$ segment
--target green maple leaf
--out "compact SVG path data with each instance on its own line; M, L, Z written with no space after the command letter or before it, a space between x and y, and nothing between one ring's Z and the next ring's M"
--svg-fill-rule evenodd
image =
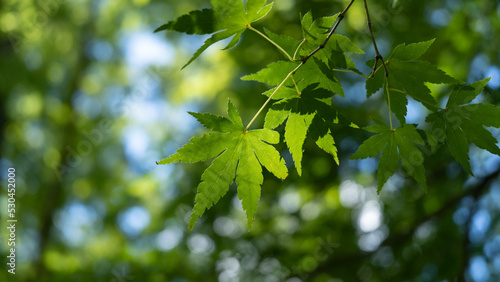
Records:
M279 142L279 133L269 129L263 129L247 131L243 125L241 118L234 105L229 100L228 105L228 114L229 118L208 114L191 113L199 122L213 131L200 137L194 137L174 154L162 160L157 164L168 164L177 162L190 163L204 161L215 157L211 165L202 173L201 182L198 186L193 210L189 223L189 227L191 231L200 216L207 210L218 202L220 198L226 194L234 180L238 186L238 196L242 202L243 209L246 211L249 229L251 228L260 196L260 191L263 181L262 166L279 178L284 179L288 176L288 171L284 161L280 156L278 151L271 145Z
M276 86L280 84L285 78L288 74L296 68L298 64L293 62L285 61L278 61L269 64L264 68L256 73L244 76L240 79L247 81L251 80L260 82L266 84L270 86ZM285 85L292 85L293 82L289 79Z
M280 84L287 76L287 75L297 67L297 63L286 61L278 61L269 64L265 68L261 70L256 73L244 76L241 79L245 81L257 81L266 84L270 86L276 86ZM274 93L271 99L278 100L296 96L297 91L294 85L292 79L288 79L281 88L274 87L263 93L263 95L270 97Z
M304 41L302 45L301 55L305 56L322 44L323 44L331 28L337 19L340 13L338 13L332 16L324 17L319 18L313 21L311 12L310 11L302 17L301 23ZM332 53L339 54L336 52L347 53L355 53L364 54L364 52L358 47L347 37L337 34L333 34L323 49L318 52L317 58L325 62L331 59ZM341 54L342 58L347 56Z
M365 85L367 93L367 98L369 98L384 86L384 70L379 68L378 71L375 72L371 78L366 80L366 84ZM370 60L366 62L366 65L373 67L375 60Z
M157 28L154 32L157 32L165 30L171 30L188 34L198 34L200 35L213 33L218 30L216 26L217 24L216 17L215 13L213 9L205 9L201 10L197 10L193 11L185 15L180 16L175 20L169 22Z
M336 77L334 73L329 66L317 58L313 57L303 66L298 70L294 76L295 79L307 84L313 84L317 83L319 88L327 89L331 92L330 96L333 96L333 94L337 94L345 98L344 92L341 85L339 81Z
M422 187L426 191L427 187L423 162L424 159L421 151L414 145L425 145L424 141L413 124L405 124L393 130L386 126L378 124L365 129L369 131L378 133L364 141L357 150L350 158L353 159L362 159L376 156L382 151L379 161L377 174L378 180L378 190L379 192L388 179L395 173L398 167L398 161L400 160L403 167Z
M290 37L289 36L276 34L265 28L264 29L264 30L267 36L276 43L284 49L284 50L290 57L293 56L300 42Z
M480 148L487 150L494 154L500 155L500 148L495 144L498 142L493 136L485 127L491 127L500 128L500 108L496 108L491 104L467 104L474 100L482 91L490 78L487 78L468 85L457 85L450 96L445 110L429 115L426 120L431 126L430 134L437 140L441 142L445 140L452 155L464 168L469 174L473 175L470 165L468 153L470 141Z
M364 52L359 48L348 38L338 34L332 34L328 42L320 51L316 53L313 59L308 61L301 70L297 71L297 77L303 76L302 78L310 80L310 83L319 83L319 87L329 90L343 97L344 95L341 85L332 69L348 69L358 73L361 73L355 66L351 58L346 55L346 53L356 53L363 54ZM323 44L332 26L337 19L339 14L327 17L322 17L312 21L312 12L308 12L302 18L301 23L304 37L299 54L304 57Z
M330 101L331 94L327 91L321 88L315 89L314 84L303 90L299 93L295 92L293 96L287 97L274 104L268 112L265 119L265 128L274 129L286 121L285 130L285 141L292 155L298 174L301 175L302 171L301 163L303 154L303 145L307 136L313 139L320 148L332 155L338 164L337 150L329 127L329 123L333 123L337 117L336 112L331 108Z
M449 76L443 71L426 61L418 60L428 49L435 39L423 42L413 43L408 45L402 44L398 45L391 54L386 61L389 76L386 81L381 63L372 78L367 80L366 86L368 98L388 82L390 87L389 94L384 86L384 96L390 95L391 105L391 111L394 112L399 121L404 125L407 112L408 95L409 96L420 102L433 112L437 109L437 102L431 94L430 90L425 84L426 82L436 84L446 84L457 83L457 80ZM373 66L374 61L372 60L366 63Z
M296 71L293 76L294 79L308 85L317 84L317 88L322 88L344 97L344 92L340 83L335 74L334 69L338 68L351 70L361 74L352 61L345 53L365 53L346 37L337 34L333 34L325 46ZM329 30L337 18L339 14L329 17L325 17L319 18L313 21L311 12L308 13L302 17L303 40L300 44L293 39L285 36L278 36L266 30L266 32L271 39L279 44L288 54L297 53L304 57L323 44L328 35ZM278 86L288 75L292 71L296 68L299 62L279 61L270 64L256 73L242 77L243 80L252 80L261 82L273 86ZM291 94L286 88L292 86L292 78L285 83L285 88L280 88L277 93L272 97L275 99L281 99ZM273 88L264 95L274 92Z
M316 84L318 88L328 89L331 93L330 96L337 94L344 97L344 93L341 84L326 64L315 58L312 58L293 75L293 79L307 85ZM297 62L279 61L270 64L256 73L244 76L240 79L245 80L251 80L261 82L269 85L270 86L277 86L286 78L288 74L296 68L298 64ZM292 87L293 83L292 79L288 79L284 86L287 87ZM284 96L274 94L273 99L280 99ZM280 89L280 92L287 90ZM290 94L288 90L286 95ZM274 88L269 91L273 92Z
M322 49L312 58L307 61L301 68L297 70L293 76L294 79L308 85L316 84L318 88L326 89L333 93L330 95L337 94L344 97L344 92L340 83L332 69L337 68L349 69L359 73L351 59L344 54L347 53L362 53L364 52L347 38L340 35L333 34L326 46ZM324 43L329 29L338 16L319 18L313 22L311 13L309 12L302 18L302 25L304 33L304 37L299 54L306 56L320 45ZM261 82L273 86L279 85L287 76L292 71L296 68L299 62L279 61L270 64L256 73L242 77L242 80L252 80ZM270 37L284 47L286 51L291 53L294 48L297 49L297 42L289 37L279 37L269 32ZM286 88L292 86L292 78L285 83L285 88L281 88L273 97L275 99L281 99L291 94ZM272 88L266 95L275 90Z
M233 37L225 49L229 49L235 46L239 41L241 35L248 27L252 23L259 20L269 13L273 4L266 5L266 0L248 0L244 6L243 1L227 0L210 0L214 9L206 9L193 11L161 26L154 31L170 30L190 34L212 34L196 52L193 56L183 67L184 68L200 56L202 52L215 43L226 38Z

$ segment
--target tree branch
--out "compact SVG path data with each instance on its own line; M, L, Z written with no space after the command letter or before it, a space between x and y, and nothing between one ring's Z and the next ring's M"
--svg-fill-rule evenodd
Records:
M339 15L337 20L331 29L329 33L324 42L309 54L305 57L300 60L302 61L304 65L309 59L310 58L319 51L324 48L331 37L334 33L340 23L343 19L345 15L355 0L351 0L350 2L345 8Z
M344 17L346 12L347 12L355 0L351 0L349 3L339 15L336 21L332 27L324 42L309 54L305 57L299 60L300 64L285 77L285 78L274 91L254 116L248 124L245 129L248 130L251 125L266 106L274 95L284 84L289 78L295 74L297 70L301 68L310 58L320 50L324 48L331 37ZM303 44L301 43L298 48Z
M416 230L423 224L434 218L441 216L449 210L455 207L464 197L471 196L477 199L486 191L489 186L489 183L500 176L500 167L498 167L496 171L484 177L474 186L461 192L461 193L451 198L438 209L430 214L424 216L412 224L410 228L399 233L393 233L382 242L377 250L370 252L358 252L337 257L331 256L313 271L308 274L314 276L323 273L331 272L332 268L330 267L333 265L339 266L340 265L345 265L359 261L371 255L383 246L390 246L397 245L403 242L413 235Z
M52 180L40 194L40 202L42 202L40 214L40 233L39 250L40 256L35 263L35 269L36 277L43 277L47 271L43 258L50 241L51 231L54 225L53 219L55 211L64 203L65 195L64 187L66 184L63 179L58 179L54 176ZM75 66L74 71L65 89L60 91L65 94L62 99L63 104L73 111L72 101L75 93L80 87L81 80L85 71L91 63L90 59L85 55L83 47L76 50L78 55L78 60ZM74 139L77 134L77 128L74 123L68 121L59 131L63 132L60 151L60 155L63 156L61 163L64 166L72 167L67 164L68 160L65 148L67 146L75 148L78 140ZM81 42L77 46L85 46L85 42L90 38L93 20L89 20L82 28L82 32L79 38Z
M375 61L373 69L373 74L374 74L377 68L377 64L379 60L380 60L383 66L386 78L389 74L385 63L378 49L373 33L372 28L372 24L370 18L368 6L366 0L363 0L364 2L365 11L367 19L367 23L374 48L376 54L375 59Z

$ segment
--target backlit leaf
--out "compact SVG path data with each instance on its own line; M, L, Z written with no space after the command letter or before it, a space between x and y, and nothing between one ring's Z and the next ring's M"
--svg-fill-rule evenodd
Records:
M195 53L193 56L183 67L184 68L196 59L204 51L213 44L226 38L233 37L225 49L229 49L235 46L239 41L240 37L250 24L262 18L270 12L272 4L266 5L266 0L250 0L246 1L246 8L242 1L226 0L211 0L213 9L206 9L193 11L157 28L155 32L166 30L181 32L189 34L214 34L208 39L204 43Z
M236 107L228 100L228 114L230 119L213 115L192 113L202 124L211 129L224 132L212 132L199 137L194 137L174 154L157 164L168 164L176 162L197 162L216 157L212 163L202 175L195 199L195 203L189 224L189 230L193 228L198 219L207 210L219 201L227 192L234 179L238 187L238 196L242 201L243 207L247 214L248 227L251 228L260 194L260 187L263 181L261 165L265 167L278 178L283 179L287 177L288 171L283 159L271 144L279 143L279 134L269 129L251 130L246 132ZM216 125L219 120L221 125Z

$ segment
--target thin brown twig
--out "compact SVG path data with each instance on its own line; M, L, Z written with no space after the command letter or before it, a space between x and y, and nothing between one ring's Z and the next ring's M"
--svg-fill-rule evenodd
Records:
M330 31L324 42L309 54L305 57L300 60L305 64L312 56L325 47L327 43L335 31L349 9L354 2L356 0L351 0L350 2L345 8L339 15L334 25Z
M374 48L376 54L375 59L375 61L373 69L373 74L376 71L378 62L380 60L383 66L386 78L389 74L385 63L382 56L379 51L373 34L372 25L370 18L368 6L366 0L363 0L364 2L365 11L367 19L367 23L370 34Z
M411 237L420 226L425 223L448 212L457 206L464 197L471 196L476 199L486 192L486 191L490 186L489 184L500 177L500 166L495 171L481 178L477 184L472 187L464 190L456 196L452 197L439 208L436 210L424 216L417 220L406 229L391 233L380 245L378 249L371 252L357 252L336 257L332 256L326 260L313 271L307 274L313 276L326 272L331 272L331 265L335 265L338 266L353 263L357 263L371 255L383 246L394 246L403 243Z
M266 106L275 94L279 89L286 81L291 76L295 74L297 70L301 67L315 54L320 50L324 48L331 37L344 17L346 12L347 12L355 0L351 0L349 3L339 15L336 21L332 27L324 42L309 54L305 57L299 60L300 64L292 71L291 71L274 91L259 110L248 124L244 130L248 130L251 125Z

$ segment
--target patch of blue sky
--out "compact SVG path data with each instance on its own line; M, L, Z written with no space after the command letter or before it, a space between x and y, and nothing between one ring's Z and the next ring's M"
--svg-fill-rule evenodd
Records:
M491 224L491 217L490 213L486 210L482 209L478 211L473 215L472 220L471 226L469 232L469 238L471 242L476 243L481 241L484 237L486 233L489 229Z
M67 204L60 210L56 213L54 223L56 227L60 230L59 235L62 240L68 245L73 246L82 246L93 232L97 232L98 228L96 228L100 219L97 212L92 206L83 204L79 202L72 202Z
M146 30L147 31L136 31L132 33L126 34L121 38L120 43L125 54L125 60L132 76L135 72L143 70L150 66L164 66L173 63L175 59L175 48L168 42L161 38L161 35L152 33Z
M139 206L133 206L124 211L119 214L117 218L117 222L121 230L127 235L133 237L138 235L149 225L151 218L149 211L143 207Z
M471 277L473 281L486 281L489 279L490 275L488 265L484 257L482 256L475 256L471 258L469 268L469 274Z

